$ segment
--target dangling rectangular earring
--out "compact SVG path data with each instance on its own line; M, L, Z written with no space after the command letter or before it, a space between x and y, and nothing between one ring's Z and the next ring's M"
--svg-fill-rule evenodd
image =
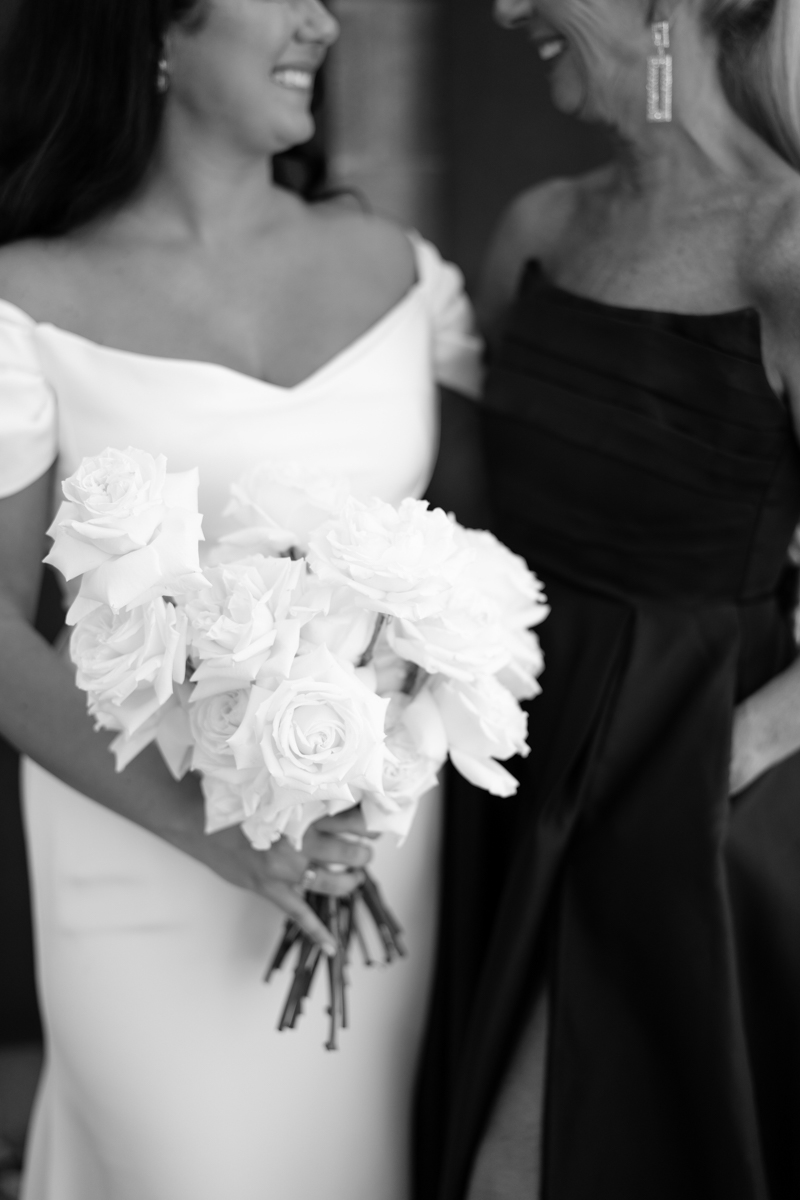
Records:
M672 56L668 52L670 41L668 20L652 23L652 33L656 53L648 58L647 91L647 119L651 122L670 122L672 118Z

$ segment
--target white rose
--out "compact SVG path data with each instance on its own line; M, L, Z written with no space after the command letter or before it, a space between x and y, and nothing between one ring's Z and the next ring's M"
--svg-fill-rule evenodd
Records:
M157 458L133 448L124 451L108 448L97 456L84 458L78 470L62 484L63 495L76 507L73 536L112 555L124 554L148 544L162 519L166 476L166 459L162 454Z
M259 463L244 475L242 479L231 486L231 498L224 514L233 517L243 528L222 538L222 542L237 546L257 547L266 552L281 553L293 547L300 548L305 546L312 531L342 511L349 490L344 479L323 474L298 461L277 460Z
M244 822L256 812L259 800L258 768L243 770L237 767L229 741L239 727L246 711L249 689L240 689L197 700L193 697L189 705L189 717L193 746L191 766L201 773L201 788L205 803L205 831L211 833Z
M252 688L245 717L230 742L238 768L262 770L259 782L264 792L258 825L261 839L286 831L289 821L295 838L299 827L306 826L325 812L337 812L356 803L359 789L381 790L384 759L384 722L388 701L377 697L350 668L336 660L324 646L294 660L289 677L269 689L256 685Z
M304 792L282 788L266 794L259 803L255 812L242 823L242 829L256 849L267 849L281 836L286 837L296 848L300 848L306 832L313 823L323 817L352 807L353 800L338 801L317 799Z
M189 718L194 747L192 759L192 769L200 771L236 766L228 741L238 729L246 711L249 690L241 689L214 695L198 701L192 700L189 707Z
M539 582L520 557L512 554L490 532L466 530L452 522L458 543L470 554L453 586L446 608L430 617L394 620L388 628L388 641L397 654L421 666L431 674L442 674L465 681L495 673L517 698L531 698L541 690L535 680L544 667L538 637L527 628L543 620L548 611Z
M549 611L541 582L522 557L512 552L489 531L469 529L457 526L458 542L473 551L473 557L466 565L460 580L472 590L483 596L495 612L501 613L514 625L521 628L531 628L545 619Z
M547 617L549 611L541 582L522 557L513 553L488 531L458 528L459 541L474 552L474 558L466 567L460 582L475 596L481 596L481 605L496 635L505 643L508 654L507 662L499 672L500 679L518 699L531 699L541 691L536 679L543 669L544 662L538 637L530 630Z
M431 682L430 691L439 713L454 766L471 782L495 795L506 796L516 794L518 781L494 759L506 760L516 755L527 756L527 715L509 691L493 677L488 676L467 684L448 679L438 679Z
M73 629L70 642L70 655L77 669L76 680L78 687L85 691L90 712L99 717L112 719L117 723L106 727L119 728L132 732L147 720L173 694L173 684L184 680L186 657L186 618L184 613L159 597L129 612L114 613L106 607L96 609Z
M184 682L186 659L186 617L181 611L158 597L130 612L114 613L106 607L97 608L75 626L70 639L70 655L76 667L76 684L87 696L87 706L98 727L116 731L121 735L111 744L120 771L146 746L158 738L169 709L175 708L163 730L165 757L174 773L180 775L182 756L177 749L178 729L182 720L178 705L173 703L176 686Z
M197 510L198 471L167 475L166 460L129 447L125 452L109 448L96 457L85 458L76 472L61 484L65 498L48 532L55 542L45 560L59 570L67 580L82 575L79 594L67 614L67 623L73 624L104 603L114 611L143 603L153 596L201 587L204 582L200 573L198 545L202 539L201 518Z
M380 695L384 696L403 693L409 682L410 674L417 669L406 659L398 655L390 643L387 633L393 622L389 622L382 630L375 646L371 663L374 679L374 690Z
M341 587L329 589L323 611L318 612L303 628L302 641L310 646L326 646L335 656L354 664L361 658L373 635L376 619L375 614L354 604L353 594L349 589ZM322 597L318 606L322 608Z
M244 687L257 679L262 671L285 676L298 650L300 631L314 613L304 587L305 563L284 558L267 558L257 555L238 562L206 569L210 587L187 600L185 606L190 625L189 639L192 661L197 665L191 680L197 684L197 699Z
M346 586L353 591L360 605L371 610L397 616L420 618L438 613L447 603L451 587L473 552L457 544L454 527L442 510L429 510L426 501L406 499L397 508L378 499L365 503L350 497L341 516L318 529L310 539L308 559L312 568L322 581Z
M361 799L361 807L369 830L378 833L394 833L402 840L406 839L416 813L419 799L436 785L439 770L445 757L432 758L422 753L414 733L405 722L404 716L413 703L404 695L392 696L387 716L386 753L383 776L383 786L380 793L364 793Z
M391 621L387 630L387 641L398 656L417 664L430 674L442 674L466 681L485 675L500 672L508 665L510 655L508 633L502 625L487 614L484 608L477 603L472 607L453 607L433 616L416 620L400 619Z
M242 825L252 814L247 803L246 792L242 785L241 773L235 769L220 768L216 771L201 774L200 786L204 799L205 821L205 833L211 834L236 825Z
M130 732L121 729L114 713L110 711L96 717L96 727L119 731L108 747L114 756L116 769L120 773L149 745L155 742L175 779L180 780L190 768L192 745L181 685L177 685L175 693L149 717Z

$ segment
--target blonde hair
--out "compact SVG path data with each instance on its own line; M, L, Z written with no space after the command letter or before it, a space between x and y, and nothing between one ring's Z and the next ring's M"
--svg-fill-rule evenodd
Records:
M706 25L716 37L720 48L720 67L724 88L735 110L783 157L796 169L800 170L800 3L796 0L705 0L704 15Z

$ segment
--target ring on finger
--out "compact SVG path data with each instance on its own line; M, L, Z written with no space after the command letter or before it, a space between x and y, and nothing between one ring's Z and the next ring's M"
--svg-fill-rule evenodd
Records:
M318 875L318 871L311 866L304 871L301 882L304 889L310 888L317 879Z

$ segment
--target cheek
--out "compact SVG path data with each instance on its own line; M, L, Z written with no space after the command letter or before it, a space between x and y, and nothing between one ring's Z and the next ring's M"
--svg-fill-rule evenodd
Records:
M585 22L572 36L570 50L557 65L552 76L552 93L554 102L558 108L566 113L613 121L621 98L625 94L641 80L644 88L645 57L617 38L604 26L591 30Z
M244 117L251 111L264 108L271 86L271 71L291 40L288 11L284 4L251 0L216 0L209 19L200 32L183 34L174 42L173 83L176 94L200 111Z

